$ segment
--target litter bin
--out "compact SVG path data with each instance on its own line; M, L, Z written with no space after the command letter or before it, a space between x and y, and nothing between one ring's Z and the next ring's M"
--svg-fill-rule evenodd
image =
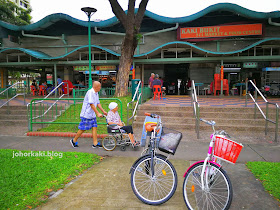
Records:
M132 93L132 99L134 95L138 85L140 81L140 79L132 79L132 87L131 85L132 89L131 91ZM140 86L139 88L141 88Z

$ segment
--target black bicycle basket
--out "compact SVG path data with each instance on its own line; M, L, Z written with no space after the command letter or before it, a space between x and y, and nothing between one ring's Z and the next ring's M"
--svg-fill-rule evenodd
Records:
M160 151L174 155L179 144L182 138L182 133L180 132L169 128L163 127L163 128L160 140L159 139L158 147Z

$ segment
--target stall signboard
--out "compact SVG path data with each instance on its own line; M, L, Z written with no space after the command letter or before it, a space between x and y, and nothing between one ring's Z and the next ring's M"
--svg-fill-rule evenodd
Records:
M74 71L89 71L89 66L88 65L86 66L73 66ZM94 69L93 65L92 68L93 69Z
M261 35L262 35L262 24L257 23L259 24L252 24L232 25L224 25L216 26L198 27L180 28L179 32L180 34L180 39L204 38L228 37L244 36Z
M258 68L258 63L256 62L244 62L243 64L243 68Z
M263 68L262 71L280 71L280 67L265 67L267 68Z
M95 69L101 71L105 71L103 70L107 71L112 70L116 70L116 66L114 65L105 65L103 66L96 66Z

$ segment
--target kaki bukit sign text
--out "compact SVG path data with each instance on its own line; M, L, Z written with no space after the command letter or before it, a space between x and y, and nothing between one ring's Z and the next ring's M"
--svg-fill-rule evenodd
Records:
M222 37L243 36L262 35L262 24L248 24L244 25L230 25L214 26L200 27L180 28L180 39L202 38L209 38Z

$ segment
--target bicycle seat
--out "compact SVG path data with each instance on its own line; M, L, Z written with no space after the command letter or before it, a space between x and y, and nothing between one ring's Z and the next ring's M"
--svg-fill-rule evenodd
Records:
M153 122L147 122L145 125L145 127L146 131L151 132L153 131L155 126L157 126L157 123Z

